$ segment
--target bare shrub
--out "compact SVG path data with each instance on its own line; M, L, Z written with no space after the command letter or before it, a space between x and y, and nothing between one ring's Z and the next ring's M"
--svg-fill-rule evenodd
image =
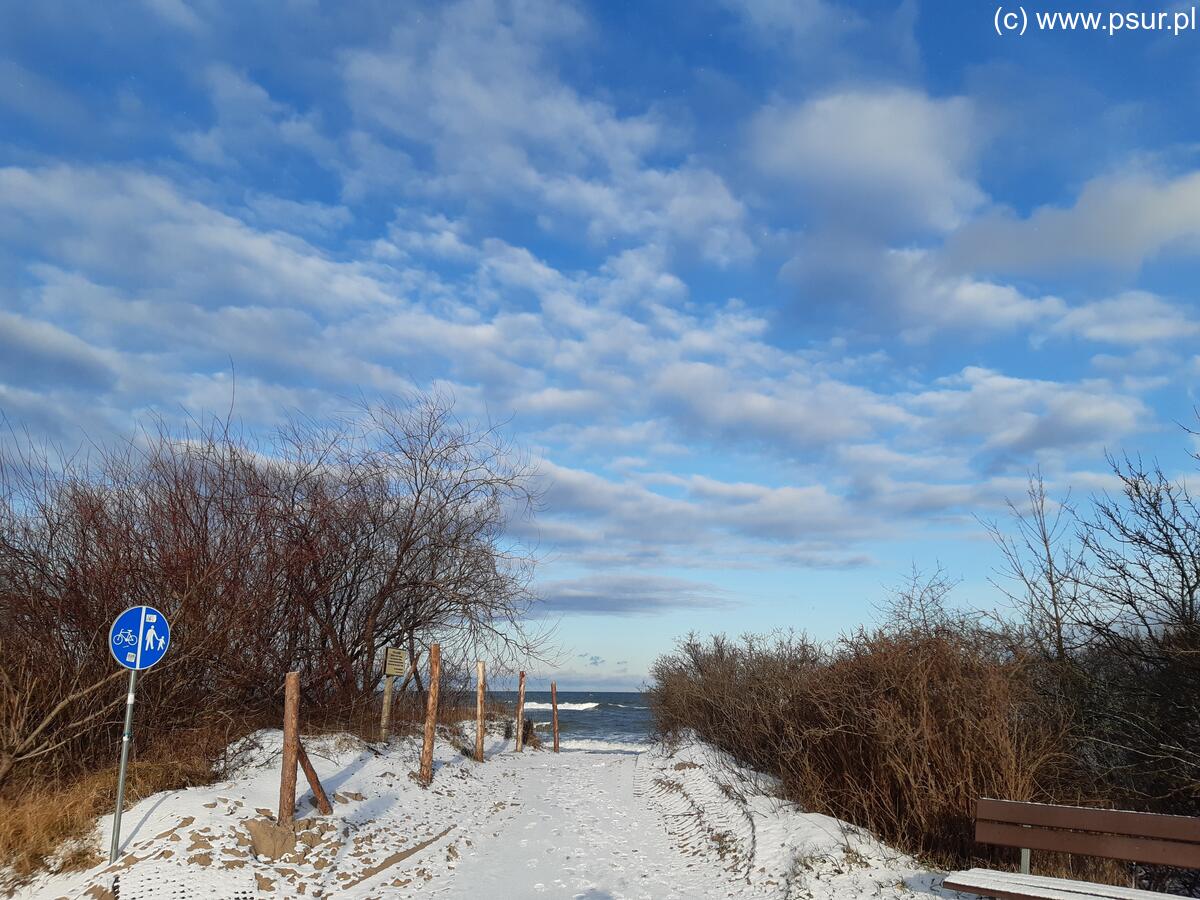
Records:
M18 803L51 779L70 784L112 767L119 741L126 676L108 652L108 625L122 609L142 603L160 608L172 623L172 648L164 661L138 679L134 769L157 747L200 733L232 740L238 731L277 721L285 672L300 671L304 710L312 721L352 723L365 734L379 721L381 659L385 646L405 646L418 661L433 642L442 644L447 698L467 689L467 666L484 657L494 672L543 653L546 637L527 626L534 556L509 530L511 519L531 514L537 502L534 468L495 428L460 421L445 398L419 397L400 403L371 405L332 425L297 419L269 440L254 441L220 419L196 420L180 432L155 422L130 442L71 457L30 448L0 461L0 801ZM418 673L412 684L420 706L424 687ZM220 754L219 740L204 751Z
M857 631L825 649L789 634L764 643L748 638L737 644L719 636L704 644L692 638L655 664L649 701L664 737L690 730L755 768L781 778L785 795L805 808L832 815L868 829L894 845L950 863L975 856L971 827L975 801L980 795L1035 800L1059 796L1069 773L1064 721L1041 706L1031 691L1022 664L999 653L986 634L933 624L922 629Z

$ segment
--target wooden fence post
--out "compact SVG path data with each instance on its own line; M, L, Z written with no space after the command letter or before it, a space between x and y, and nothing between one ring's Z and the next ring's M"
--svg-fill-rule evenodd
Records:
M429 648L430 677L423 745L420 760L419 780L427 787L431 782L433 769L433 754L437 720L438 700L440 681L440 645L435 643Z
M278 822L282 824L290 824L294 819L299 738L298 734L299 714L299 672L288 672L285 679L285 698L284 709L282 762Z
M384 684L383 701L380 726L380 741L387 743L389 735L389 728L392 704L393 700L393 676L389 675L385 675Z
M475 761L484 762L484 710L485 688L485 664L481 659L477 664L477 697L476 720L477 730L475 750Z
M558 710L556 682L551 681L552 714L553 740L553 752L559 753L559 733Z
M524 709L525 683L526 673L523 671L519 671L519 684L516 714L516 752L523 752L524 734Z

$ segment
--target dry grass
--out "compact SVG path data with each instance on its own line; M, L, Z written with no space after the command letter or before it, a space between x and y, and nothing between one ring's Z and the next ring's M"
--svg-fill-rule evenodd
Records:
M1031 874L1072 879L1130 887L1131 865L1126 862L1101 858L1044 851L1032 851L1031 856ZM1012 859L1012 868L1016 868L1019 862L1019 849L1011 851Z
M113 806L115 794L115 773L104 773L83 778L66 787L52 788L47 786L10 790L11 797L0 798L0 858L9 866L18 882L40 871L66 841L85 837L94 825L96 817ZM92 852L72 852L64 861L64 868L82 868L99 861L98 853ZM0 890L16 887L0 880Z
M111 765L103 770L63 780L41 776L38 780L13 781L0 796L0 863L10 868L10 884L0 877L0 893L6 892L46 867L52 861L57 870L83 869L102 860L100 854L87 842L98 817L112 814L115 804L118 761L115 748ZM203 730L191 730L177 734L170 742L151 748L129 763L126 791L126 807L153 794L212 782L222 775L222 754L232 739L252 730L252 722L226 723Z

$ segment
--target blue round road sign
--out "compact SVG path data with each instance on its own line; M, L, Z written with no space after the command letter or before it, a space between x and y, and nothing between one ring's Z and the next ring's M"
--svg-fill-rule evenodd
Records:
M135 670L148 669L162 659L170 645L170 628L166 618L160 611L148 606L136 606L126 610L115 619L110 630L109 645L114 658L124 667Z

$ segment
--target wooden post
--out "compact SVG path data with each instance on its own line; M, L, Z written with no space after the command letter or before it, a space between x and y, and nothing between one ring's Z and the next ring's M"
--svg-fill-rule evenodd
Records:
M318 809L324 815L331 815L332 807L315 771L301 743L297 742L299 764L304 772L315 797Z
M391 712L393 700L393 676L386 675L384 681L383 703L382 707L380 729L380 741L387 743L389 736L389 728Z
M559 735L558 712L556 682L551 681L552 714L553 742L553 752L559 753Z
M485 689L485 664L481 659L477 664L477 699L476 720L477 730L475 750L475 761L484 762L484 711Z
M524 729L524 709L525 681L526 673L523 671L519 671L519 684L516 714L516 752L522 752L524 739L523 733Z
M300 693L298 672L288 672L285 679L285 700L284 709L282 763L278 820L282 824L290 824L294 820L299 738L298 734Z
M427 707L423 744L421 753L419 779L426 787L431 783L433 767L433 753L437 719L438 698L440 681L440 645L432 644L429 650L430 671Z

